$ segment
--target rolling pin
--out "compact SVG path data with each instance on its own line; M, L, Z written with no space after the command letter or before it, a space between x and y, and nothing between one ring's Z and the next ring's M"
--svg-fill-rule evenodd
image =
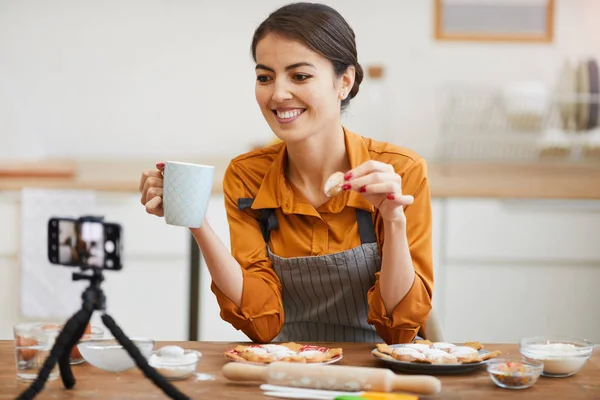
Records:
M231 362L223 365L222 372L227 379L234 381L253 381L262 382L274 385L332 390L355 391L376 391L383 392L400 391L426 395L438 394L441 390L441 381L433 376L420 376L412 375L400 376L388 369L364 367L305 364L282 362L275 362L265 366L254 365L243 363Z

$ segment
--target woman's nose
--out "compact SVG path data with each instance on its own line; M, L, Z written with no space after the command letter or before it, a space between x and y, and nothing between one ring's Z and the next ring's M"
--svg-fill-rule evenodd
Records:
M279 81L279 82L276 81L274 86L274 90L272 98L273 101L278 102L282 102L288 100L289 100L293 97L291 92L291 88L289 86L286 82Z

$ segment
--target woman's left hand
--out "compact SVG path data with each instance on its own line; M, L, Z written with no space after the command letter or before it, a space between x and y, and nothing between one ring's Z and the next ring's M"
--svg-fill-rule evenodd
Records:
M345 177L345 183L342 190L355 190L362 194L373 206L379 210L383 219L389 221L405 222L405 216L403 207L412 204L414 200L413 196L402 194L402 177L398 175L390 164L370 160L358 166L347 173Z

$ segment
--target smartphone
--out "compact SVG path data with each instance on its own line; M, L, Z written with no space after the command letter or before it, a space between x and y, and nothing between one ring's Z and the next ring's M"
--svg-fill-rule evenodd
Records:
M114 223L107 223L98 218L84 217L79 219L67 218L51 218L48 223L48 258L51 263L61 265L88 268L102 268L110 270L119 270L123 267L121 262L122 244L121 236L122 230L121 225Z

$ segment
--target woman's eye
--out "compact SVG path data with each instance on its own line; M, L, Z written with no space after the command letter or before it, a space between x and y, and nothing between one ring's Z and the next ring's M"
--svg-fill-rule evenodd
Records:
M258 82L263 83L267 83L270 79L270 77L265 75L260 75L256 78Z
M302 81L306 80L312 76L305 74L304 74L296 74L293 76L294 80L301 81Z

